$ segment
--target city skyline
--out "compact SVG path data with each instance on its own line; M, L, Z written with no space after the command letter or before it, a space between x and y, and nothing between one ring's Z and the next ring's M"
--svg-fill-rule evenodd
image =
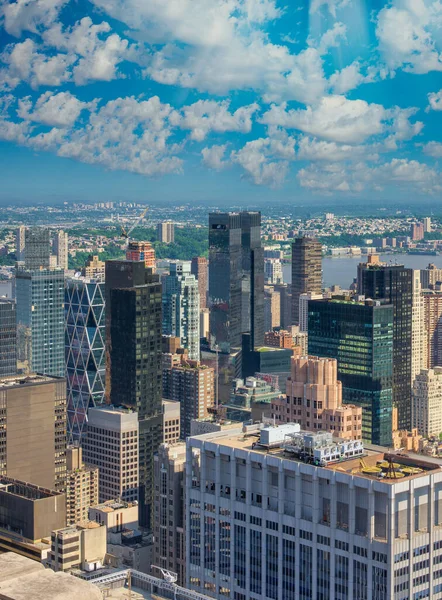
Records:
M340 0L313 0L296 4L281 0L206 0L194 6L187 0L164 3L149 0L139 5L136 0L90 0L44 2L8 2L2 7L0 153L5 168L0 203L12 202L123 198L170 200L178 195L186 201L222 201L226 194L248 202L321 201L321 197L395 200L398 191L409 200L439 194L442 180L437 160L442 156L440 117L442 91L439 83L441 40L438 29L442 11L437 1L384 3ZM403 37L397 36L397 22Z

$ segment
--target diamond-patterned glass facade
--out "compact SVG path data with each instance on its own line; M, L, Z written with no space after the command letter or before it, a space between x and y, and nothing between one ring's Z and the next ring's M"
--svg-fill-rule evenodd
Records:
M104 282L93 281L80 279L71 279L66 282L65 293L65 308L66 324L65 335L67 395L68 431L68 443L80 442L87 429L87 413L89 408L102 404L104 400L105 384L105 353L104 349L105 331L105 299Z

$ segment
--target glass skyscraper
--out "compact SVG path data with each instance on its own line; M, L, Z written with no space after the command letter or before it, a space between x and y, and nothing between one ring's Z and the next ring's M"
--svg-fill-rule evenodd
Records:
M65 377L65 330L64 307L64 271L60 269L50 269L30 270L18 268L16 272L17 330L17 342L18 366L26 371L58 377Z
M384 300L393 305L394 318L393 323L393 401L398 410L398 425L400 430L410 430L412 426L412 403L411 392L412 370L412 320L413 298L413 271L401 265L389 265L377 262L361 263L358 267L358 292L367 298Z
M17 345L16 320L16 306L15 301L4 298L0 298L0 377L14 375L16 374L17 370L16 343Z
M362 436L365 441L386 446L390 444L392 439L393 377L393 306L371 301L360 302L334 299L332 300L310 300L308 306L308 351L310 355L334 358L338 360L338 379L342 382L344 403L354 404L363 407L362 422Z
M104 282L78 278L66 280L65 295L65 344L67 391L68 443L81 442L87 427L87 415L89 408L100 405L104 402L105 382L105 319Z
M25 264L26 268L31 270L43 268L44 269L48 269L50 265L50 257L51 251L49 230L45 228L33 228L25 230L25 245L24 250Z

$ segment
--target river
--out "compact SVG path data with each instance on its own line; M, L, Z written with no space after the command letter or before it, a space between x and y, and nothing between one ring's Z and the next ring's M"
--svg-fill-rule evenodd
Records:
M349 257L324 257L322 262L323 268L323 283L324 287L329 287L332 285L338 285L347 290L354 278L357 278L357 265L361 262L366 262L366 255L361 256ZM403 264L405 267L415 269L425 269L429 263L435 264L438 268L442 268L442 255L433 256L429 255L389 254L380 254L381 261L394 264ZM285 283L291 283L291 264L283 264L283 275Z

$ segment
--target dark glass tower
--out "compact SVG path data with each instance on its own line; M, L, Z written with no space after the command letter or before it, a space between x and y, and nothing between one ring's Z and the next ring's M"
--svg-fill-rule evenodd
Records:
M263 249L261 245L261 214L257 212L243 212L239 213L209 213L209 303L211 311L210 318L210 332L212 349L218 345L221 352L228 353L241 346L241 335L246 332L251 334L253 345L261 345L264 339L264 266Z
M412 402L411 398L412 362L412 293L413 273L411 269L407 269L402 265L390 265L379 263L361 263L358 267L358 292L367 298L384 300L393 305L394 315L393 338L393 401L398 410L398 425L400 430L405 429L410 430L412 426Z
M0 298L0 377L15 375L17 371L17 360L16 353L17 337L16 314L16 308L15 301L4 298Z
M311 300L308 304L308 350L310 355L334 358L338 360L338 377L343 387L343 402L363 406L362 431L364 440L373 444L390 445L392 437L393 380L393 306L377 302L358 302L332 299L334 300Z
M322 246L320 242L313 238L304 237L295 239L292 245L292 323L299 326L299 299L301 294L308 293L321 293L322 289Z
M138 414L139 424L139 436L140 524L150 528L153 503L153 457L162 441L163 429L162 403L162 293L159 276L154 274L142 262L122 261L108 261L106 265L106 294L109 299L106 308L106 316L108 351L107 363L108 379L108 399L112 404L135 410Z
M42 268L47 269L50 267L50 257L51 251L49 230L45 228L33 228L25 230L25 246L24 250L25 260L25 265L27 269L38 269Z

